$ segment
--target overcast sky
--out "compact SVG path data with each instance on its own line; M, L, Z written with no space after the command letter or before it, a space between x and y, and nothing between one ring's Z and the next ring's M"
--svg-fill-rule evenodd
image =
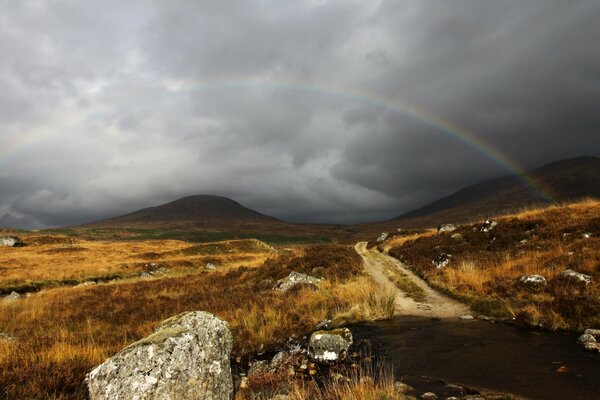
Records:
M403 0L375 1L278 0L60 1L0 0L0 226L41 227L83 223L194 194L225 195L261 212L292 221L321 222L359 222L389 218L481 180L511 172L475 147L425 122L402 113L396 105L407 104L459 126L524 168L538 167L547 162L584 155L600 155L600 0Z

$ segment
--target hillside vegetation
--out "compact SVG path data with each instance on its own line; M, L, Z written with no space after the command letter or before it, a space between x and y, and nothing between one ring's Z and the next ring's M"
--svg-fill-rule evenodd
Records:
M460 226L452 232L437 233L430 231L408 237L399 237L391 240L383 246L389 249L389 254L403 261L434 286L470 303L475 310L488 316L509 317L526 324L545 328L579 330L600 324L600 202L596 200L588 200L577 203L532 210L496 218L498 225L485 232L482 222ZM568 269L591 276L592 283L588 284L563 277L562 273ZM547 283L538 285L526 284L518 281L523 275L541 274ZM446 266L438 266L445 259L449 260Z

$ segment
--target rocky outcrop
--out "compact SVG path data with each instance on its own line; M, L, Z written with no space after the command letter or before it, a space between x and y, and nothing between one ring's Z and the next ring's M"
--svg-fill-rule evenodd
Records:
M11 247L16 247L23 246L24 242L18 237L14 236L0 236L0 246Z
M347 328L342 328L328 331L316 331L311 335L308 346L308 356L314 361L319 364L326 364L344 359L346 356L349 348L353 342L352 332Z
M453 224L445 224L438 226L437 231L438 233L449 232L456 230L456 226Z
M130 400L186 399L219 400L231 399L233 395L233 384L230 363L230 355L232 348L232 336L227 323L209 313L197 311L184 313L162 322L153 334L132 344L97 367L85 377L90 400Z
M286 277L277 281L277 283L273 289L283 292L287 292L292 289L297 289L301 287L306 287L314 289L317 289L321 279L300 273L296 272L290 272L290 274Z
M570 269L567 269L561 273L561 277L565 280L581 284L587 285L592 283L592 276L588 275L582 273L576 272Z
M519 282L524 285L530 287L540 287L546 284L546 278L541 275L537 275L533 274L535 275L524 275L519 278Z

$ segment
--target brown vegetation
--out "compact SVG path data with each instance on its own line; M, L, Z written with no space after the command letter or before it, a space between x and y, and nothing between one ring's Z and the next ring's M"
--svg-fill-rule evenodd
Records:
M405 262L433 285L469 302L474 309L484 314L502 317L514 317L530 325L541 326L552 329L579 329L600 324L600 201L589 200L574 204L527 211L498 218L499 224L489 232L480 232L481 223L461 226L456 231L433 235L424 235L393 246L389 251L391 255ZM571 282L560 277L560 272L570 269L592 276L594 283L587 285ZM518 282L519 276L538 273L547 279L547 284L536 289ZM442 254L451 254L450 263L446 267L438 268L432 263Z
M337 324L391 316L389 304L393 304L393 296L381 292L362 272L361 259L350 247L329 245L301 248L269 260L259 267L243 267L155 279L126 281L77 288L65 287L44 291L13 303L0 303L0 330L17 338L13 341L0 341L0 399L83 398L82 381L86 372L130 343L149 334L161 320L188 310L206 310L228 321L235 337L234 355L269 348L313 329L322 319L331 319ZM311 273L316 267L325 279L320 290L303 290L285 294L271 290L275 282L292 271ZM136 243L134 248L141 253L162 251L151 244ZM32 245L29 251L36 251Z

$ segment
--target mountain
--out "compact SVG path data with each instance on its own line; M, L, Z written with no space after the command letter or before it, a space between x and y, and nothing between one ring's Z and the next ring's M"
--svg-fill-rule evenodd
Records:
M408 226L432 226L443 223L462 222L483 217L501 214L533 206L548 204L554 202L566 202L587 197L593 197L600 198L600 158L592 157L581 157L552 163L527 174L543 191L550 195L551 199L525 183L521 177L513 176L507 176L487 181L466 187L453 194L393 219L392 221L404 223Z
M196 195L183 198L158 206L143 209L124 215L84 225L83 227L123 227L158 228L203 228L226 229L249 230L261 228L261 230L271 227L277 227L291 225L285 222L250 209L229 198L210 195Z

